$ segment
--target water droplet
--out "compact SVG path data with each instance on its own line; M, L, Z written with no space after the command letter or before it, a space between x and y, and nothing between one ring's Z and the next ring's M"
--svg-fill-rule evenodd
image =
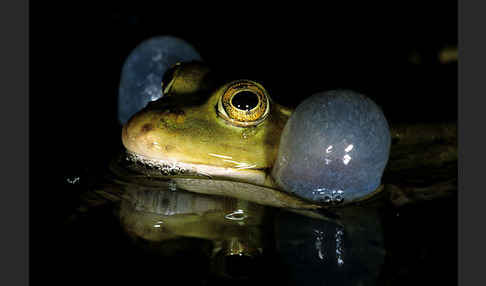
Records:
M168 190L171 191L175 191L177 190L177 186L175 182L174 181L170 181L168 185Z
M331 197L327 195L325 197L324 195L323 201L327 203L331 202Z
M334 198L334 203L338 204L343 202L344 201L344 197L341 195L336 195Z
M230 220L241 221L247 218L247 216L243 210L240 209L226 215L225 214L225 218Z
M67 183L72 184L78 184L80 181L80 177L78 176L74 176L66 178Z

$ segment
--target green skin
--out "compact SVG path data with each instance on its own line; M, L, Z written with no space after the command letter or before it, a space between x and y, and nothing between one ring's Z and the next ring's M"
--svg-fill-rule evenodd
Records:
M186 163L207 165L234 169L240 163L253 167L244 170L257 170L270 168L276 156L282 130L289 117L290 112L277 104L273 104L270 116L263 122L255 127L240 127L231 125L224 119L218 116L215 108L226 86L225 85L200 104L200 101L208 94L196 94L192 96L173 96L161 99L133 117L123 128L123 144L128 150L152 159L169 160Z

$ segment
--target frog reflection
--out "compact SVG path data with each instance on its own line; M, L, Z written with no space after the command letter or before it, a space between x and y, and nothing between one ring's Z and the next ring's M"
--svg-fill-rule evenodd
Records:
M300 281L311 281L317 285L330 282L350 285L349 276L368 285L370 281L375 281L382 265L384 256L382 230L375 210L356 207L348 207L335 210L325 216L313 218L244 201L226 197L196 194L179 190L170 190L161 184L155 186L125 185L125 192L129 195L122 201L120 209L120 221L126 232L141 246L164 257L181 255L187 251L205 252L215 273L229 278L257 276L261 271L257 268L260 258L273 250L278 251L272 260L275 265L267 270L270 276L275 269L286 270L278 275L296 283ZM246 263L239 263L237 269L231 267L231 259L246 259Z
M187 192L181 190L171 191L161 185L153 187L126 184L124 190L127 195L121 203L119 214L121 224L130 237L141 247L154 253L167 257L179 256L187 251L202 252L210 259L213 271L217 274L231 277L251 274L251 265L262 254L264 246L262 228L264 223L265 207L248 202L226 197L204 195ZM244 264L246 269L238 269L238 274L233 273L235 269L227 269L235 259L240 260L249 259L249 263Z

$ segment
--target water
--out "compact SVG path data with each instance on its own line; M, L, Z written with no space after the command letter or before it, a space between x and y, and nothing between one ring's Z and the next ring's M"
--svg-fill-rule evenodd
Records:
M158 188L152 179L149 185L125 183L117 186L126 194L118 203L93 208L88 212L81 212L58 232L61 236L56 239L56 249L52 253L56 258L54 279L69 279L71 285L84 285L88 283L171 283L201 285L217 285L229 283L240 285L265 282L283 285L411 285L425 285L433 282L451 286L456 280L456 221L455 198L451 197L397 208L386 204L378 208L368 207L341 208L326 214L328 219L323 220L231 198L196 194L174 189L174 184L159 182ZM77 177L76 183L69 177L65 183L71 187L79 186L83 178Z

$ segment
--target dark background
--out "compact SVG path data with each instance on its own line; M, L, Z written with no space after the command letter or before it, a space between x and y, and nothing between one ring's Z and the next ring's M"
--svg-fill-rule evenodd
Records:
M116 103L120 73L124 60L132 49L143 40L152 36L168 34L182 38L194 45L207 62L235 78L248 78L260 81L269 91L274 101L294 107L303 99L318 91L340 88L350 88L364 93L380 105L391 124L398 122L436 122L457 120L457 64L440 64L437 59L438 51L447 45L457 45L457 1L416 1L398 1L392 4L372 3L359 4L350 2L313 4L301 2L277 3L265 6L262 2L243 2L214 4L209 2L132 2L128 4L106 1L61 2L57 1L30 3L31 27L30 101L31 175L30 205L31 211L31 283L50 281L55 285L91 282L95 285L105 282L123 281L122 274L133 269L120 262L120 257L140 257L129 251L122 255L117 247L125 244L100 236L99 240L83 241L105 228L101 222L97 225L88 224L77 233L64 227L62 222L77 205L77 189L66 186L66 178L72 176L89 177L105 168L109 160L121 147L119 126L116 117ZM411 54L420 54L420 65L410 61ZM455 247L455 240L449 237L444 243ZM437 263L441 257L437 258L428 263ZM455 229L448 235L456 237ZM437 273L443 266L435 265ZM444 229L450 222L443 221Z
M151 36L169 34L185 39L196 47L207 62L235 78L249 78L262 82L274 100L283 104L294 106L315 92L337 88L350 88L366 94L381 106L391 123L398 121L420 121L457 120L457 64L440 65L437 59L438 51L447 45L457 45L457 6L455 1L426 4L419 1L403 1L393 5L344 3L339 5L281 4L273 6L264 6L249 2L219 6L186 2L177 4L160 1L149 4L145 2L128 4L88 1L69 3L55 1L41 5L33 3L31 9L31 59L31 119L34 144L33 151L40 149L52 156L60 155L67 162L89 160L91 152L103 154L112 149L113 137L117 143L120 131L116 119L116 102L121 68L126 57L137 44ZM421 55L421 64L412 64L410 58L413 53Z

